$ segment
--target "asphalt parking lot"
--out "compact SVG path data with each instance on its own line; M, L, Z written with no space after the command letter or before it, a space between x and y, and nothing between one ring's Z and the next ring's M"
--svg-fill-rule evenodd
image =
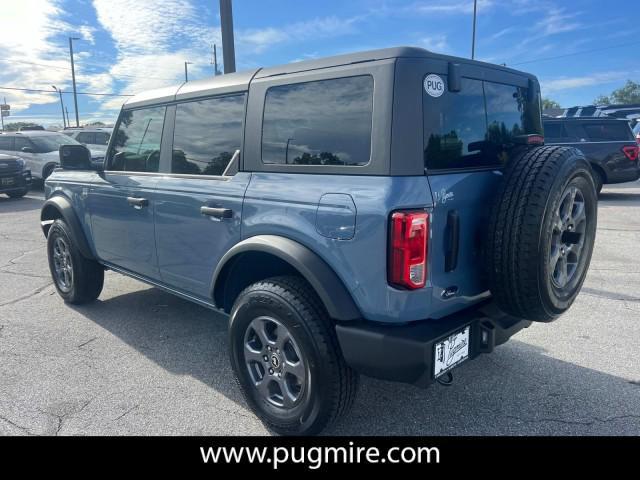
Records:
M38 223L43 191L34 191L25 198L12 200L0 194L0 435L252 435L269 433L245 405L227 362L225 317L128 278L108 271L103 292L96 303L78 308L65 305L56 293L49 276L44 239ZM455 370L455 384L448 388L436 385L426 390L364 378L352 415L326 433L330 434L435 435L640 435L640 182L605 188L601 197L596 248L585 286L571 311L553 324L535 324L495 351Z

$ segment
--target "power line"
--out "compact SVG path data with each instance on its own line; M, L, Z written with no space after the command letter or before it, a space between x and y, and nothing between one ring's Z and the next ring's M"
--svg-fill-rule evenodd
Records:
M638 41L598 48L560 55L535 59L526 61L509 64L510 66L514 66L544 61L559 59L573 56L586 54L601 51L617 48L636 45L640 43L639 41Z
M36 89L32 89L12 87L6 87L0 86L0 90L9 90L22 91L36 93L54 93L54 90ZM78 95L104 96L127 97L131 97L135 95L129 94L125 94L103 93L81 92L77 92ZM65 93L70 93L68 92L62 92Z

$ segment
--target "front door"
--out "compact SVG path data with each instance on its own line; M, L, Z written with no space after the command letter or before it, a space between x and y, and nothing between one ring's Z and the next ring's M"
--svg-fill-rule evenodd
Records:
M151 279L159 280L154 231L154 217L156 205L155 191L158 180L161 141L166 107L152 107L133 110L123 110L105 163L105 171L101 173L97 182L91 187L88 200L93 235L96 251L99 259L112 265Z
M232 158L239 155L243 125L245 96L238 94L180 103L175 108L175 123L170 174L160 179L156 190L155 219L156 239L159 269L163 283L191 295L210 301L212 275L219 261L226 251L240 241L243 198L251 177L249 172L230 172L227 168Z

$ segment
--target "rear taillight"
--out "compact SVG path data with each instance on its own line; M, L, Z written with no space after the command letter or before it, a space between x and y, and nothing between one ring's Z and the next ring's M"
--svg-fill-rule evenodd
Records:
M623 146L622 150L624 154L628 159L632 161L636 161L638 159L640 148L639 146Z
M394 212L391 217L391 225L388 280L390 284L416 290L425 286L426 276L427 245L429 226L429 215L425 212Z
M640 131L636 136L636 140L640 147Z

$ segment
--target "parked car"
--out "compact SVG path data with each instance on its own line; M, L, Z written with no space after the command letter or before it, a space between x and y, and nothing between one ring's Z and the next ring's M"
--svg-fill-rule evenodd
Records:
M634 181L640 178L639 148L627 120L600 117L595 119L581 118L544 118L545 142L550 145L557 145L574 146L581 150L593 168L598 194L604 184L610 184Z
M93 157L104 157L111 133L112 128L102 127L91 127L75 128L71 127L64 130L64 134L87 146L92 153Z
M636 138L638 144L640 145L640 121L638 121L635 126L633 130L633 132Z
M578 294L588 269L595 238L597 199L591 167L578 149L543 145L539 84L534 76L504 67L404 47L352 54L221 76L137 95L125 103L110 141L104 166L93 172L87 148L76 145L61 147L61 168L47 179L41 221L47 240L50 271L59 295L71 305L95 300L102 291L105 268L128 275L206 307L229 313L230 360L247 402L268 426L280 433L314 434L348 411L355 398L359 373L424 386L434 382L451 383L453 367L492 350L533 321L550 322L568 309Z
M30 171L27 167L25 161L21 158L14 156L0 154L0 194L4 193L12 198L22 197L28 193L29 188L31 181L31 175Z
M77 141L65 135L56 132L40 131L23 131L21 132L6 132L0 134L0 153L12 155L18 153L20 157L26 161L27 167L31 170L33 178L39 180L46 179L51 173L57 165L59 161L59 155L58 150L61 145L71 144L80 145Z

